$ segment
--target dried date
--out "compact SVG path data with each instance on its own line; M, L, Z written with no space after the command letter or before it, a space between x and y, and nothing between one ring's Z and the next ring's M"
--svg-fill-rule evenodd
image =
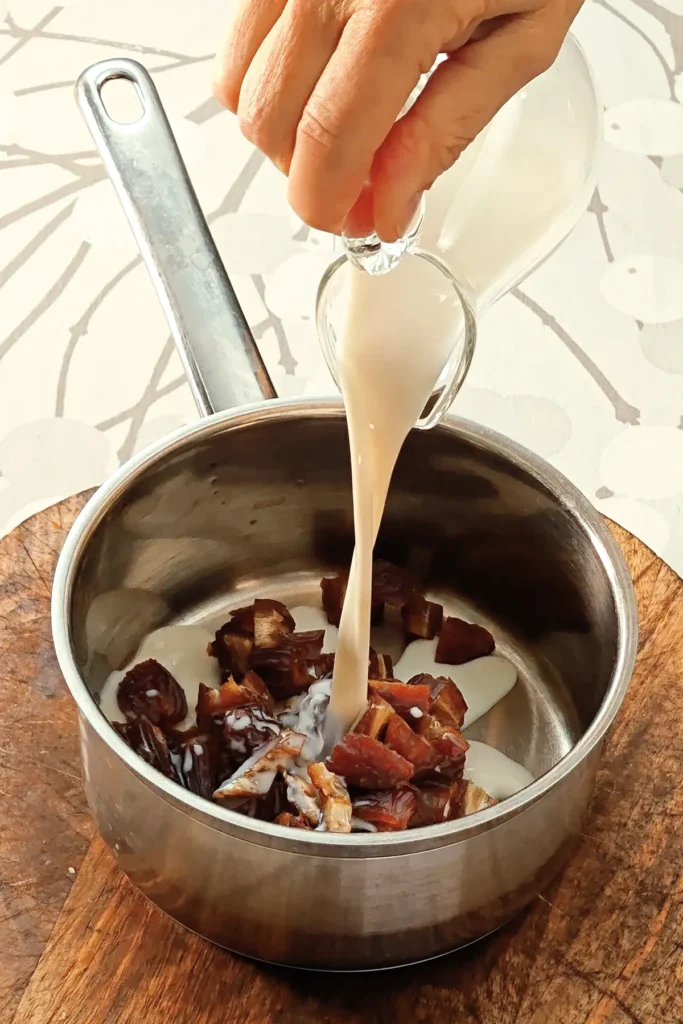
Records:
M430 640L434 638L441 629L443 620L443 609L442 605L426 600L421 594L415 592L401 609L401 614L404 630L408 639L413 640L418 638Z
M374 603L388 605L389 607L400 608L407 604L418 589L416 580L410 572L383 559L374 559L372 574L372 595Z
M462 727L467 709L467 705L461 692L451 678L443 676L435 677L428 674L418 674L409 680L409 685L429 686L431 697L428 708L429 714L444 725L453 727L459 730Z
M128 719L145 718L155 725L172 726L182 721L187 716L187 704L185 694L182 688L174 678L160 663L152 658L136 665L127 672L118 687L117 698L120 709Z
M235 760L240 763L253 754L258 748L281 732L281 727L279 723L269 716L265 709L260 707L241 707L226 712L223 724L223 735L227 749Z
M254 628L254 647L260 649L276 648L281 645L283 638L293 633L295 628L295 621L284 604L276 600L268 599L256 599L253 606Z
M284 777L287 801L298 811L300 817L304 817L311 827L317 827L321 818L321 804L318 791L312 782L300 775L286 770Z
M199 686L197 709L198 720L202 725L206 718L219 716L230 710L238 708L253 706L262 706L267 712L272 713L274 706L273 698L262 679L255 672L249 671L240 684L231 677L218 688L208 687L203 684Z
M233 677L239 680L248 671L254 643L253 636L253 616L252 619L252 633L243 632L239 625L239 620L232 620L220 627L208 648L208 654L217 660L221 671L221 676L224 680Z
M366 710L355 725L352 731L358 734L365 735L375 739L381 740L384 731L388 723L396 714L390 704L377 694L373 694L370 699Z
M390 788L411 778L414 772L412 764L400 755L375 739L365 735L347 734L334 748L327 762L329 770L345 779L347 784L364 789L379 789Z
M416 775L434 768L440 763L441 755L428 739L415 733L405 721L398 715L394 715L388 724L384 740L385 744L412 764Z
M454 682L448 677L438 677L432 687L432 700L430 706L430 715L445 726L452 726L458 730L462 728L467 710L467 705L461 692Z
M370 680L369 685L371 693L378 695L388 702L396 711L404 717L410 716L414 718L418 718L427 713L431 702L431 690L429 686L395 681L380 681ZM415 715L412 709L417 709L422 715Z
M347 576L336 576L338 577L323 578L320 583L322 594L322 603L325 614L329 623L337 627L339 626L348 580Z
M301 693L309 687L315 678L309 669L307 661L300 650L287 646L276 648L255 649L252 661L254 670L263 678L271 694L276 700L281 701Z
M404 786L372 793L356 798L353 802L353 813L354 817L371 824L380 832L405 830L415 815L418 803L416 795L412 787Z
M322 805L323 821L326 831L338 833L350 833L352 809L351 801L345 781L326 767L323 763L316 763L308 766L308 771L311 781L319 796Z
M416 804L415 812L409 823L410 828L424 827L439 824L459 817L461 812L462 795L464 791L465 783L460 780L445 785L427 784L415 788Z
M325 634L325 630L314 630L310 631L295 632L287 636L284 640L284 645L289 648L296 651L307 661L316 661L321 655Z
M495 649L495 642L491 633L483 627L454 617L447 617L443 623L436 650L435 659L437 663L456 665L467 663L478 658L492 654Z
M322 653L317 658L307 661L308 669L316 679L325 679L333 676L335 657L334 653Z
M197 734L197 730L190 730L190 734L175 747L173 756L179 778L183 787L198 795L210 799L218 783L220 762L216 737L210 734Z
M252 756L240 766L241 767L214 792L213 799L220 802L237 798L263 797L267 795L278 773L291 767L294 761L300 754L306 737L291 730L283 730L280 734L254 752Z
M458 730L444 726L430 716L426 716L418 721L417 726L418 734L428 741L437 751L440 759L434 769L437 776L449 778L461 778L465 765L466 753L470 745Z
M173 764L165 736L160 728L144 718L124 723L113 722L113 727L132 750L148 764L158 770L167 777L176 781L180 780Z
M385 654L379 654L370 647L369 658L369 668L368 675L369 679L383 681L393 679L393 663L390 656Z
M322 601L323 609L330 624L339 627L348 582L348 575L341 575L336 577L325 578L321 580ZM378 625L383 621L384 613L384 602L380 599L376 599L373 593L371 604L371 625Z
M464 786L462 794L460 812L462 816L466 816L496 805L498 801L490 796L483 790L470 781L467 781Z
M308 830L312 830L312 827L303 814L295 815L290 812L283 812L275 818L275 823L285 827Z

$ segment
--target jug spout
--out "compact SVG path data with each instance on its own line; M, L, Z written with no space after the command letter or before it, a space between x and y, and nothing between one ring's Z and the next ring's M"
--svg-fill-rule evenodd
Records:
M205 415L277 396L213 240L156 89L148 72L140 63L123 57L97 63L81 74L76 87L77 100L122 205L163 308L201 415ZM136 89L143 112L136 122L123 124L112 119L102 99L102 86L114 79L125 79Z

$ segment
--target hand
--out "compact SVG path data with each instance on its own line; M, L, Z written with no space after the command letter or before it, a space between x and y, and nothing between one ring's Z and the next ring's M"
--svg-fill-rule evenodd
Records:
M420 195L448 168L511 96L552 64L582 0L242 0L224 50L219 59L214 93L229 109L238 114L243 133L289 177L289 200L294 209L307 224L327 231L366 235L373 227L388 242L403 234L416 210ZM413 107L398 120L399 114L422 74L429 71L439 53L447 53Z

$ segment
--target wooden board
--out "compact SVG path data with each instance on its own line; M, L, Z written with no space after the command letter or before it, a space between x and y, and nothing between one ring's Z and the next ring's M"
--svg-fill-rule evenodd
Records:
M638 541L615 528L636 581L641 618L641 649L636 675L611 735L581 846L561 876L519 919L475 947L427 965L384 974L347 976L305 974L245 962L182 930L133 890L93 831L80 789L75 713L60 677L50 642L49 583L64 535L83 501L78 497L37 516L0 543L0 786L4 798L0 853L0 1023L9 1024L371 1024L682 1024L683 1016L683 582Z

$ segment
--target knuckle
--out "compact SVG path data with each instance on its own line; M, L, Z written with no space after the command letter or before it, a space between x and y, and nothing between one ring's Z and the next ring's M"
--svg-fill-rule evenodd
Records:
M245 138L264 152L268 153L268 104L264 97L264 91L257 82L254 88L253 83L245 79L239 99L237 113L239 126Z
M403 133L400 142L407 159L417 161L424 169L424 179L419 186L424 189L430 188L438 177L453 165L467 146L472 142L473 137L466 132L462 124L437 127L427 120L418 116L412 119L407 131Z
M297 142L302 140L306 143L311 143L324 153L330 152L339 141L339 135L334 125L334 121L326 104L311 100L305 108L297 129Z
M431 187L440 175L452 167L462 153L473 141L473 137L469 135L456 133L447 135L437 140L434 149L434 161L433 165L436 171L427 187Z

